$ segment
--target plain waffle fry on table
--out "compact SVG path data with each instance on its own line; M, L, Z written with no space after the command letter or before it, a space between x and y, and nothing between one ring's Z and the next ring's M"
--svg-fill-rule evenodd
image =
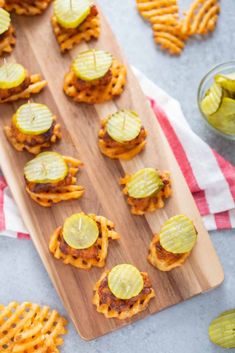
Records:
M190 7L189 11L185 12L184 16L181 18L179 11L178 2L177 0L136 0L138 10L142 17L149 22L152 26L155 42L159 45L161 49L166 50L169 54L176 55L181 54L187 40L190 36L199 35L204 35L214 31L217 23L218 17L220 11L219 0L195 0Z

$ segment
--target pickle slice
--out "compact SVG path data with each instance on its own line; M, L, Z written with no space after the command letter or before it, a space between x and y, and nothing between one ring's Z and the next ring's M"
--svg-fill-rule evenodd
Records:
M100 50L89 50L79 54L75 60L73 61L72 68L75 73L77 77L85 81L90 81L98 79L104 77L110 68L112 64L113 59L111 53Z
M99 235L99 230L97 225L95 221L88 216L82 213L78 213L73 215L65 220L63 228L63 235L64 239L68 245L75 249L86 249L92 246L96 241Z
M39 154L25 165L24 172L25 177L28 182L41 183L41 184L50 183L55 183L65 179L65 178L68 173L68 167L66 163L63 158L63 156L55 152L44 152Z
M150 168L145 168L140 170L131 176L131 178L127 184L127 188L129 196L130 196L137 199L145 198L153 195L158 192L162 189L164 185L163 182L158 173L156 169Z
M32 135L38 135L42 134L46 132L51 128L53 121L53 115L47 106L43 104L33 103L29 103L23 105L19 108L14 116L14 122L16 126L22 133Z
M0 89L10 89L16 87L17 87L25 80L26 76L26 71L22 65L15 63L4 63L0 68Z
M226 311L221 314L211 322L210 326L208 331L210 339L213 343L221 347L226 348L235 348L235 309L227 311Z
M193 223L189 218L184 215L176 215L167 220L163 225L160 231L159 235L160 239L160 243L163 248L169 252L176 254L186 253L191 251L195 244L197 239L197 233Z
M11 21L10 14L6 11L4 9L0 8L0 35L7 31L10 25Z
M216 83L213 83L206 95L202 100L200 104L202 110L205 115L210 115L214 113L218 110L222 97L222 90L221 86Z
M227 134L235 135L235 100L231 98L225 96L222 100L220 107L217 112L209 116L208 117L208 122L214 127L224 133Z
M107 125L107 131L109 135L114 140L121 143L133 140L139 135L141 129L142 123L141 125L141 120L138 115L134 112L128 110L124 110L116 113L112 115L111 116L108 120Z
M90 13L91 6L89 0L56 0L54 3L54 12L57 20L60 25L65 28L75 28L79 26L87 17Z
M140 272L137 268L132 265L128 264L122 264L116 266L109 272L108 277L108 284L109 288L115 297L119 299L127 300L132 298L138 295L142 291L144 284L143 278Z
M215 82L220 85L225 89L232 93L235 93L235 71L234 73L228 74L217 74L215 77Z

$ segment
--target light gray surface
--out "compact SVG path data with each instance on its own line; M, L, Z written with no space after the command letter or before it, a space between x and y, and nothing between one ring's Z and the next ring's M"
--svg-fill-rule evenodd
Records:
M234 144L218 137L209 131L200 119L196 103L196 91L201 77L215 64L232 59L235 51L235 0L222 0L222 12L216 33L202 43L195 41L188 45L180 58L172 58L157 50L152 41L150 28L136 13L134 0L100 0L103 9L108 16L115 32L130 62L142 71L170 94L179 99L188 120L194 131L224 156L235 163ZM83 342L76 333L71 323L69 327L69 334L65 337L64 353L78 352L95 353L107 352L114 353L124 353L139 352L179 353L186 352L195 353L220 352L224 351L212 345L207 338L207 328L211 319L221 311L235 306L235 262L234 258L235 240L235 231L231 232L213 232L212 238L225 269L225 282L220 288L178 305L121 330L92 342ZM37 254L32 243L28 241L20 241L4 238L0 240L0 302L7 304L10 300L31 301L49 305L58 309L65 314L64 310ZM182 8L189 4L189 0L180 0Z

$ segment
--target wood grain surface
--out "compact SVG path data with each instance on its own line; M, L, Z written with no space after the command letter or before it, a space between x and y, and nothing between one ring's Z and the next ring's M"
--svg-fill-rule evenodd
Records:
M16 152L8 143L3 132L3 126L10 123L12 114L23 101L0 106L0 164L9 185L39 254L61 299L81 337L85 339L93 339L127 324L216 287L223 281L223 271L208 234L204 227L200 216L184 178L162 131L142 92L136 79L122 54L106 19L102 15L102 35L98 41L89 43L89 47L93 47L108 50L128 66L128 81L124 94L117 100L104 104L92 106L72 102L63 92L63 78L68 69L72 59L78 52L88 48L87 44L82 44L66 55L61 55L50 24L51 9L44 14L34 18L14 17L13 21L17 30L17 45L13 55L7 60L20 62L33 73L40 73L48 80L48 87L40 94L33 97L33 101L47 104L57 116L62 126L63 138L61 143L52 148L57 151L80 159L86 164L78 176L78 182L86 188L85 196L81 200L58 204L49 209L44 209L32 201L26 193L23 175L23 165L32 158L29 154ZM68 266L53 258L48 249L49 238L52 231L61 224L66 217L81 210L105 216L115 222L117 231L121 234L121 240L110 243L108 259L106 268L110 268L116 264L128 262L149 273L156 295L147 310L129 321L109 320L97 312L92 304L92 288L102 273L103 269L93 269L89 272ZM128 162L113 161L103 156L98 149L97 141L100 119L121 108L129 108L138 112L149 132L146 150L140 155ZM152 267L146 260L149 244L153 233L158 232L161 225L167 218L181 212L193 219L199 234L197 244L185 265L168 273L163 273ZM125 172L133 173L142 167L151 167L170 170L173 181L173 197L166 202L166 207L145 217L132 216L118 183Z

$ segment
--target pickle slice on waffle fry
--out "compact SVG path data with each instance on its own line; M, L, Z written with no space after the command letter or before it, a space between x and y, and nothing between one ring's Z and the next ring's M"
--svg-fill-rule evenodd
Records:
M65 220L63 228L63 235L64 239L68 245L75 249L86 249L92 246L96 241L99 235L99 230L96 222L90 217L81 213L75 214Z
M10 26L11 20L10 15L7 11L2 8L0 8L0 35L7 31Z
M142 123L141 125L141 120L138 115L134 112L128 110L124 110L118 112L114 114L108 119L107 124L107 131L110 137L114 140L120 143L121 143L133 140L139 135L141 129Z
M231 309L233 310L226 311L221 314L211 322L210 326L208 331L210 339L213 343L221 347L226 348L235 348L235 309Z
M215 77L215 82L231 93L235 93L235 71L234 73L226 74L217 74Z
M103 51L93 49L95 50L90 50L80 53L74 61L73 60L72 69L77 77L85 81L92 81L104 77L108 71L111 67L113 60L112 55L108 52Z
M222 98L223 92L222 87L215 82L214 82L210 88L206 95L202 100L200 105L202 110L205 115L210 115L216 112L218 109L220 105Z
M189 218L183 215L176 215L167 220L162 227L159 234L160 240L161 245L165 250L174 254L181 254L186 253L191 251L195 244L197 239L197 233L193 223Z
M21 65L16 63L4 63L0 68L0 89L9 89L17 87L25 80L26 76L26 72L25 68Z
M43 152L38 155L33 159L27 163L24 169L24 173L25 177L28 182L41 183L53 183L58 182L65 179L68 172L68 166L65 161L63 157L59 154L55 152Z
M53 114L46 105L37 103L30 103L30 102L21 106L17 111L14 117L14 122L16 126L22 133L32 135L39 135L47 132L50 128L53 122Z
M138 199L149 197L160 191L163 187L164 185L156 169L150 168L144 168L132 175L126 186L128 191L128 195L131 197Z
M54 12L57 20L60 25L65 28L75 28L79 26L87 17L90 13L90 10L91 6L89 0L56 0L54 3Z
M144 284L143 278L140 272L137 268L132 265L128 264L122 264L116 266L109 272L108 277L108 286L111 291L116 297L120 299L127 300L132 298L136 296L142 291Z

